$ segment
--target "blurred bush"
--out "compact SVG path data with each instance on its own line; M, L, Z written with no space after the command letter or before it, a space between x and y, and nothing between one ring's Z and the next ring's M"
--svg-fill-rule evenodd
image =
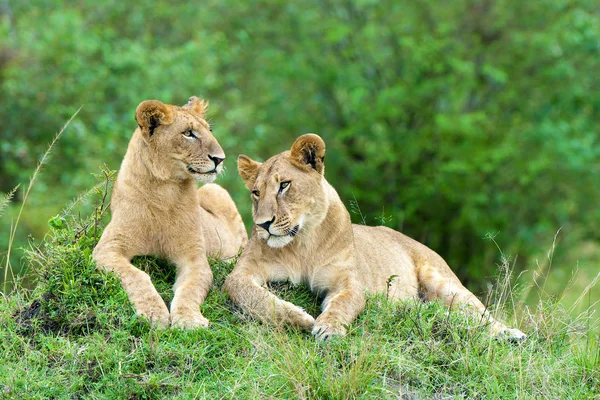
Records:
M383 222L429 245L445 257L461 278L481 284L493 273L498 249L483 237L490 232L508 254L519 254L519 268L547 247L560 226L566 242L575 243L583 237L598 243L600 148L600 10L595 0L542 0L534 2L507 0L452 1L344 0L289 2L266 0L247 2L210 0L200 3L159 0L134 6L122 1L59 1L33 0L14 2L0 1L0 121L0 191L6 192L25 180L54 134L82 103L84 107L63 138L25 223L39 237L50 214L43 216L37 211L59 206L94 183L92 175L103 162L117 169L136 124L133 117L136 105L149 97L183 105L193 93L211 100L210 118L216 135L228 155L228 173L220 182L229 189L249 223L249 198L235 170L235 158L242 152L260 160L289 148L295 137L307 131L321 134L328 146L326 175L348 206L361 211L367 223ZM356 222L364 218L355 212Z

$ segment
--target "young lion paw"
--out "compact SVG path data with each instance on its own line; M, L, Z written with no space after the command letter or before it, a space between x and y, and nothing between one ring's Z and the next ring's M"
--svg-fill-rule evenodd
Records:
M310 331L313 326L314 326L315 322L314 318L310 315L302 310L299 312L290 319L292 319L292 323L293 325L301 328L307 331Z
M199 311L191 311L187 310L185 311L177 312L173 312L171 316L171 327L176 328L185 329L189 330L199 328L207 328L209 325L209 320L204 317Z
M293 326L300 328L307 331L311 330L315 322L314 318L300 307L285 301L281 301L284 306L284 320L289 323Z
M159 328L165 328L169 326L170 320L170 313L159 295L158 299L152 298L142 300L138 302L134 302L134 306L137 314L149 319L152 325Z
M337 336L344 336L346 333L346 328L342 324L338 323L331 323L324 321L317 321L314 326L312 331L312 335L318 340L325 341Z

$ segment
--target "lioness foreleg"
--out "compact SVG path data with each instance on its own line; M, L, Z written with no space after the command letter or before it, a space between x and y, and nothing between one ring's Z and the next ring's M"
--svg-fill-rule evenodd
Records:
M365 296L364 292L359 285L350 283L342 287L330 290L323 302L323 312L317 317L312 332L316 339L321 340L326 340L334 336L342 336L346 334L346 330L345 326L351 323L364 308L365 304Z
M313 326L315 321L313 317L307 313L301 308L289 302L282 300L262 286L267 282L263 278L258 275L254 275L237 270L227 277L224 285L224 289L236 304L237 304L248 314L266 323L278 325L284 323L307 330L310 330Z
M200 327L208 327L209 321L201 314L200 307L207 295L209 290L212 285L213 275L207 260L203 255L197 255L180 259L175 262L177 269L177 274L175 283L173 289L174 293L174 297L171 303L171 325L176 328L189 329Z

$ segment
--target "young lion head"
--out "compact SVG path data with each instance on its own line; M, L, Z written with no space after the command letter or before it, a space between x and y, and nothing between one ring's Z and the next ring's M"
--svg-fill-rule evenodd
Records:
M323 221L327 212L328 198L324 183L324 166L325 144L319 136L314 134L306 134L299 137L289 150L272 157L263 163L257 162L244 155L238 157L238 171L252 195L253 203L253 218L256 226L255 233L258 238L265 240L268 246L275 248L284 247Z
M146 100L138 105L135 116L145 145L143 150L148 152L150 162L148 166L156 176L168 179L174 179L183 180L192 178L204 182L212 182L223 168L224 152L212 133L210 126L204 118L208 106L207 102L192 95L187 104L182 107L165 104L156 100Z

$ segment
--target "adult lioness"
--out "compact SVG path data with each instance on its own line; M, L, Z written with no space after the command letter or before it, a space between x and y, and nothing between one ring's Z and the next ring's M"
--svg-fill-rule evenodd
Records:
M112 192L111 207L112 217L93 253L98 266L108 271L114 271L119 277L137 313L150 319L155 325L187 328L206 327L209 321L202 316L199 308L212 284L212 273L206 256L233 257L247 241L247 233L236 207L228 193L218 185L207 183L198 190L195 181L213 182L222 168L225 155L204 117L208 103L192 96L188 103L182 107L164 104L155 100L144 101L137 107L135 116L139 126L133 134ZM137 254L152 254L168 259L176 265L177 273L170 313L147 274L133 266L130 261Z
M262 164L242 155L238 159L238 170L248 189L252 192L254 225L252 237L233 271L226 280L224 289L247 313L268 322L284 322L307 329L319 339L345 334L345 328L363 309L365 302L365 291L388 293L392 299L415 298L420 294L427 299L440 299L449 306L464 304L470 306L488 320L492 334L505 334L516 339L522 339L526 336L518 329L511 329L491 317L481 302L464 287L442 258L429 248L392 229L351 224L349 214L335 190L324 178L325 143L318 135L306 134L296 140L291 149L272 157ZM275 296L264 287L265 282L287 280L295 283L306 282L313 291L325 293L321 314L315 319L300 308Z

